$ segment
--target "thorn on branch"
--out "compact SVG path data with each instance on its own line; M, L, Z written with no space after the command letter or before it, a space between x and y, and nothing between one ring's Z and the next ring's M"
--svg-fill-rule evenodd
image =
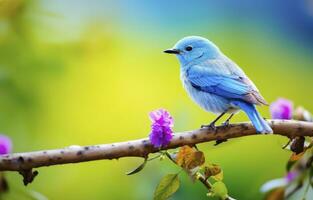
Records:
M229 141L226 139L219 139L215 141L217 142L213 145L216 146L224 142Z
M27 169L25 170L20 170L19 173L20 174L23 176L23 182L25 186L32 182L37 175L38 175L38 171L37 170L33 171L31 170L33 169Z

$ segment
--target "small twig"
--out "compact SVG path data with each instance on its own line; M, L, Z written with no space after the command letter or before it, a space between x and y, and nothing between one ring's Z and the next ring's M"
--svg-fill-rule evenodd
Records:
M213 189L212 188L212 187L211 183L207 180L209 179L206 178L201 174L198 175L198 180L209 190Z
M170 160L175 164L177 165L175 158L173 158L171 154L166 151L165 154L169 160Z
M148 158L147 161L151 161L161 157L162 155L163 154L159 154L151 158Z

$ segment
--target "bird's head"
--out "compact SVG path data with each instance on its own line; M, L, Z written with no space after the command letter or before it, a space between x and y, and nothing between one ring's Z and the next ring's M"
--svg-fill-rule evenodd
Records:
M196 36L189 36L183 38L176 43L173 48L165 50L164 52L166 53L178 55L177 56L180 62L183 66L188 64L193 61L209 59L213 59L217 57L220 53L220 52L217 46L207 39L202 37Z

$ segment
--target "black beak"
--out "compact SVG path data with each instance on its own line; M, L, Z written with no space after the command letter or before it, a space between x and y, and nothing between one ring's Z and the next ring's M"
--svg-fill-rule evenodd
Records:
M180 50L176 49L168 49L163 51L164 53L173 54L180 54Z

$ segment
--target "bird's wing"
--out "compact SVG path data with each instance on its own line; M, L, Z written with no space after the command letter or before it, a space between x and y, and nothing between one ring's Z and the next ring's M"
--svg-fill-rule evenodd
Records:
M238 99L243 100L250 103L259 105L261 104L268 105L264 99L261 95L255 88L251 81L247 77L243 77L233 74L224 75L215 73L211 73L213 72L207 68L199 66L193 66L187 71L186 78L190 81L192 86L202 91L212 93L216 95L231 99Z

